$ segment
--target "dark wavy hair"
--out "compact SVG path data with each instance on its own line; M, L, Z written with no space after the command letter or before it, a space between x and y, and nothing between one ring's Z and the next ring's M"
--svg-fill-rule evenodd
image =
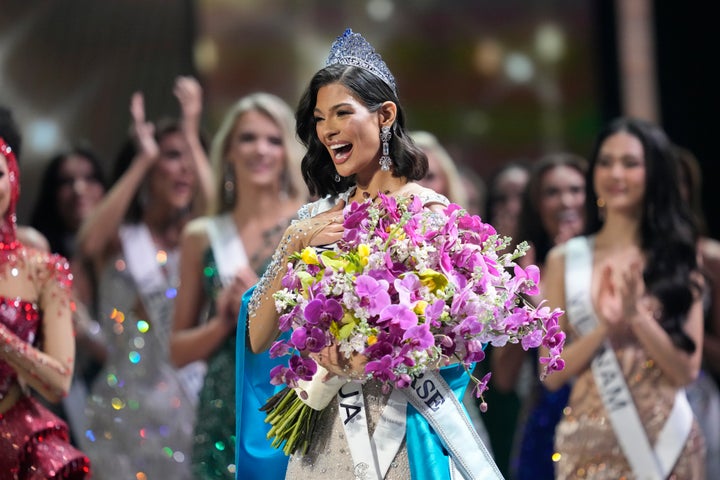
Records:
M644 201L640 228L641 236L641 247L647 257L643 274L646 290L662 303L662 314L659 322L678 348L691 353L695 351L696 345L683 329L687 315L696 295L700 295L700 286L695 279L698 268L696 252L697 231L692 214L686 202L682 199L679 186L677 153L665 132L657 125L640 119L621 117L610 122L599 134L595 141L591 156L587 179L586 210L586 233L591 234L597 232L602 224L597 203L597 195L593 188L595 168L601 146L608 137L620 132L626 132L639 140L643 147L646 173Z
M392 127L392 138L390 146L390 156L392 160L392 174L396 177L405 177L409 180L421 180L425 175L428 168L427 156L414 144L405 128L405 115L397 96L389 86L377 76L359 67L334 64L317 71L300 99L296 112L296 130L299 140L303 143L307 150L301 164L303 178L307 185L311 195L322 197L343 192L355 184L354 177L341 178L339 182L335 181L336 170L328 151L317 135L314 114L319 89L324 86L335 83L341 84L350 90L353 96L372 112L378 111L384 102L391 101L397 105L397 118Z
M543 223L539 210L543 176L547 172L558 167L565 166L575 170L585 179L587 175L588 167L588 161L579 155L565 152L545 154L530 167L530 173L528 182L524 191L518 229L518 241L527 241L531 244L534 250L536 262L543 265L548 252L554 245L554 239L550 237Z
M39 187L39 192L31 215L30 224L48 238L52 252L60 254L66 258L71 258L72 252L68 252L63 238L69 233L73 233L68 226L63 224L63 221L58 211L57 195L61 185L60 180L60 170L64 162L70 157L74 155L80 156L90 163L92 167L92 178L102 186L105 192L109 188L104 176L102 164L98 156L88 145L76 145L67 151L57 154L50 160L43 173Z

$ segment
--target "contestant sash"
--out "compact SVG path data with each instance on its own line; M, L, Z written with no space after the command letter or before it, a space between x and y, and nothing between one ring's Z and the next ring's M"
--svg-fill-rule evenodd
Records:
M132 225L122 225L119 232L125 261L127 269L133 279L147 313L150 318L151 328L161 347L166 353L169 346L169 335L172 321L174 298L177 293L176 286L178 282L177 275L177 267L171 259L167 263L170 270L169 276L165 274L161 268L156 257L157 248L147 227L143 222ZM182 368L175 370L182 387L193 405L197 403L198 396L204 378L206 367L204 362L197 361L189 364Z
M207 231L215 262L222 284L225 288L232 280L232 279L239 269L247 265L248 261L245 250L234 222L230 214L224 214L216 217L209 218L207 224Z
M418 411L438 435L443 446L449 453L449 478L470 480L503 478L487 449L478 435L455 394L437 371L429 371L414 381L412 385L404 389L395 389L391 394L371 439L368 434L366 413L361 386L351 382L342 387L338 395L338 405L353 459L355 479L383 479L401 444L406 432L406 414L408 402Z
M619 443L633 471L638 479L662 480L668 477L684 447L692 425L693 416L684 389L679 389L669 416L659 435L655 447L651 446L611 343L607 340L591 362L591 366L595 381ZM577 237L566 242L566 269L565 276L567 316L579 335L588 334L596 325L598 320L592 306L591 289L593 262L592 253L594 242L592 237Z

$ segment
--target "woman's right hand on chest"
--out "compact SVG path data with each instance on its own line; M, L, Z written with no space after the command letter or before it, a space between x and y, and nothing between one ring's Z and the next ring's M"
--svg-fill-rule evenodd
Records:
M308 246L319 246L331 244L339 241L342 237L344 232L343 221L343 212L344 202L342 200L331 209L310 218L295 222L289 227L286 234L291 235L296 243L297 250L301 250Z

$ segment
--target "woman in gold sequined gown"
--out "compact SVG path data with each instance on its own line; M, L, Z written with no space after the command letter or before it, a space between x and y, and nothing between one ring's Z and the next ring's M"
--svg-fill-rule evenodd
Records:
M590 291L584 306L598 318L582 337L572 325L579 320L570 314L563 317L562 324L570 339L563 352L566 368L546 378L545 385L551 390L573 381L569 404L557 428L555 441L556 479L586 478L597 479L637 478L628 458L638 459L636 448L623 448L613 427L590 365L594 357L601 355L603 344L612 349L630 393L649 444L654 445L674 406L676 394L698 376L702 347L702 308L700 294L701 280L696 260L695 233L689 212L680 198L676 176L676 164L668 139L658 126L640 120L621 118L610 123L598 136L587 179L587 236L572 240L587 246ZM571 304L566 298L581 268L579 263L568 260L568 243L550 250L542 283L550 305L566 309ZM696 421L692 420L689 433L678 447L680 453L671 469L670 478L704 479L704 441Z

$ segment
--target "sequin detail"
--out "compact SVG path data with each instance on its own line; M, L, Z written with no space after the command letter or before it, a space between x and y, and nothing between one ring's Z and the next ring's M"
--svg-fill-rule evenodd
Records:
M67 425L32 398L24 396L6 412L0 415L0 473L9 475L0 478L17 479L24 478L25 473L32 468L44 474L42 478L73 479L89 478L90 464L88 458L70 444ZM0 321L22 341L30 345L37 343L40 331L41 315L37 305L33 302L0 297ZM4 361L0 361L0 400L17 381L17 375L14 369Z
M102 471L96 472L99 477L105 473L111 473L110 478L145 479L166 478L188 480L192 478L190 466L191 443L195 414L195 397L184 389L180 371L172 366L169 359L167 338L169 333L174 296L170 294L177 285L177 251L161 255L168 278L164 288L153 293L150 307L144 305L122 254L108 262L98 284L101 332L108 349L108 357L92 386L86 407L87 425L86 434L78 440L94 465L102 465Z
M67 425L44 407L32 397L23 397L8 411L0 416L0 478L10 480L33 479L46 479L57 480L66 479L81 480L90 478L90 463L87 457L70 444Z
M208 361L208 368L200 395L198 406L198 418L204 419L195 426L192 444L192 470L195 479L234 480L236 471L235 458L235 363L236 336L233 332L225 340ZM203 286L209 298L214 298L221 289L222 285L216 263L210 248L205 257L204 279ZM208 315L213 316L214 302Z
M579 376L573 387L569 402L557 427L555 440L556 478L560 480L581 478L588 479L633 478L633 473L619 445L594 381L592 371L588 369ZM628 344L616 347L617 356L650 443L654 444L672 408L676 389L649 358L636 338ZM692 430L671 476L680 479L705 479L705 444L697 422L693 421Z
M323 411L319 419L312 446L305 456L293 456L288 465L286 479L298 479L305 478L334 480L343 479L355 479L353 463L344 433L342 421L338 413L337 398L333 400ZM386 404L389 394L382 394L380 383L376 381L370 381L363 385L363 391L368 418L368 433L372 434ZM386 475L384 480L405 480L410 479L410 469L406 445L404 440Z

